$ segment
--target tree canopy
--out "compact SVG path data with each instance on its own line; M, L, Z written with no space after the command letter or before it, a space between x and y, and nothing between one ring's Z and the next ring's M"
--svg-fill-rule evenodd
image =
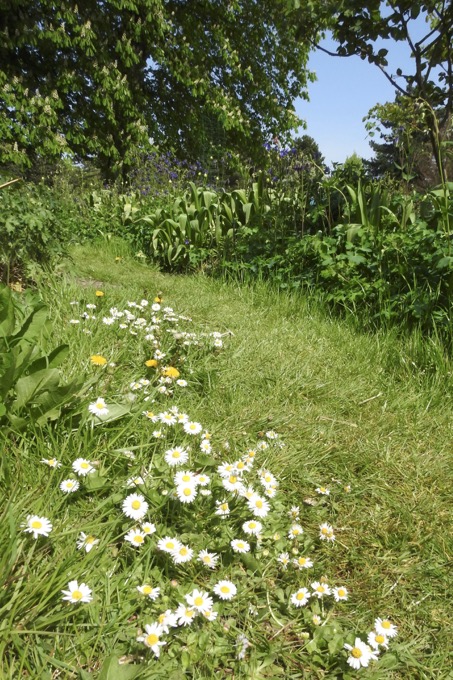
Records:
M299 124L292 104L298 96L306 97L308 43L297 40L296 27L288 14L286 0L120 0L63 0L57 3L49 0L3 0L0 6L0 163L29 164L35 155L58 156L67 153L80 160L96 158L107 176L127 166L132 152L146 147L150 136L158 143L193 157L207 144L214 145L219 136L223 146L254 155L266 137L277 134L281 137Z

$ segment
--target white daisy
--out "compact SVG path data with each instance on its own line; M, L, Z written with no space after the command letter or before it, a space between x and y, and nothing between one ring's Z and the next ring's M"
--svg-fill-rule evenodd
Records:
M139 475L139 476L129 478L126 483L127 488L133 488L139 486L145 485L145 481L143 477Z
M157 599L160 593L160 588L158 587L154 587L154 589L151 585L147 584L143 584L145 585L137 586L137 590L143 595L154 601Z
M282 564L284 569L286 569L290 561L289 553L287 552L282 552L277 559L278 562Z
M182 388L187 387L188 383L185 379L177 379L176 382L177 385Z
M164 457L165 462L171 466L181 465L187 462L189 455L185 449L181 447L176 447L169 449L165 452Z
M370 660L377 660L377 653L372 651L370 647L359 638L355 638L354 646L345 643L344 648L350 652L347 662L353 669L357 670L363 667L368 667Z
M156 532L156 528L154 524L149 522L146 522L141 524L141 531L146 535L150 535Z
M144 517L148 509L148 503L146 502L144 497L140 494L133 493L126 497L122 504L122 511L126 516L135 520L139 520Z
M215 553L211 553L206 550L201 550L198 554L198 560L205 566L211 569L215 568L219 559L219 555Z
M195 608L199 612L204 613L212 609L213 605L213 601L207 592L194 589L191 593L185 596L186 601L191 608Z
M206 454L210 454L212 451L212 445L209 439L203 439L200 444L200 450Z
M175 485L185 484L189 484L196 485L197 474L190 471L178 471L174 477L174 481Z
M49 459L42 459L41 462L42 463L47 465L52 468L57 468L61 467L62 464L57 459L53 458Z
M217 469L218 474L223 478L227 478L228 477L233 473L234 469L234 464L232 463L225 462L218 466Z
M313 582L311 585L313 591L312 595L318 597L318 599L322 598L325 595L330 595L331 591L330 587L326 584L318 582Z
M262 530L262 525L259 521L251 520L250 520L243 523L242 528L245 533L251 535L259 535Z
M334 531L333 527L329 524L328 523L324 523L320 525L320 539L323 540L330 541L334 541L335 539Z
M143 642L147 647L151 649L156 657L159 657L160 653L160 648L166 644L166 642L159 639L161 635L162 635L163 631L162 627L157 623L150 624L145 624L145 631L142 635L137 637L137 642Z
M88 407L89 412L95 415L107 415L109 411L107 407L104 398L98 397L95 402L90 403Z
M68 590L62 590L63 596L63 600L76 604L77 603L89 603L92 599L92 591L84 582L79 585L77 579L69 582L68 586Z
M332 593L334 597L335 601L339 602L340 601L344 601L348 599L348 590L343 586L340 586L332 588Z
M203 612L202 611L202 615L209 621L212 622L216 620L218 615L218 612L214 611L211 609Z
M83 532L80 532L79 537L77 541L77 548L80 550L84 549L88 554L96 544L99 544L100 540L91 535L88 535Z
M199 434L202 430L203 429L201 424L197 422L191 421L187 421L189 422L185 422L183 426L186 433L191 435L195 435Z
M81 476L85 476L96 471L91 462L83 458L77 458L72 464L72 468L77 475Z
M191 483L182 483L176 487L176 493L179 500L183 503L189 503L193 502L197 495L197 490L195 484Z
M315 489L316 492L321 495L328 495L330 494L330 490L327 488L322 486Z
M197 609L188 607L184 604L180 604L176 610L175 614L178 620L178 625L183 626L190 625L193 621L197 615Z
M229 477L222 478L222 484L226 490L231 491L237 491L243 484L241 478L233 474L229 475Z
M35 540L40 536L48 536L52 529L52 525L48 518L35 515L28 515L26 522L22 526L25 532L32 533Z
M78 481L77 480L69 479L65 479L67 480L63 480L60 484L60 489L65 493L71 493L77 491L80 485Z
M216 507L215 514L220 516L225 517L230 514L230 510L228 502L227 503L224 499L223 501L216 501L217 509Z
M159 413L159 417L160 421L168 426L172 426L172 425L176 424L177 421L176 416L169 412L165 412L160 414Z
M246 553L250 551L250 544L246 541L239 539L235 539L230 542L230 544L234 552L241 553Z
M158 617L158 622L162 629L164 633L169 634L169 627L178 627L178 620L176 614L170 610L166 610L165 612L161 613Z
M297 607L301 607L306 605L311 595L307 588L300 588L299 590L292 594L290 600L293 605Z
M140 548L144 544L145 540L145 533L138 529L134 528L129 531L124 537L125 541L129 541L133 547Z
M193 554L193 550L187 546L181 544L177 549L171 551L171 555L175 564L182 564L191 561Z
M201 473L196 476L196 484L202 487L207 486L210 482L210 477L205 474Z
M296 567L300 569L309 568L313 567L313 563L311 559L307 557L299 556L301 557L295 558L293 559L293 563Z
M368 634L367 639L369 645L376 651L381 647L388 649L388 640L387 636L382 633L377 632L373 631Z
M225 600L231 600L235 596L237 592L237 588L231 581L225 580L221 580L214 586L213 591L220 599Z
M390 620L386 619L377 618L375 621L375 628L376 632L384 635L389 638L397 637L397 627Z
M291 527L288 533L288 538L293 539L302 535L303 533L303 529L300 524L294 523Z
M158 541L157 548L165 552L171 553L176 550L179 550L182 544L177 539L166 536Z
M270 507L268 501L264 499L257 495L256 495L248 501L248 507L256 517L264 517L269 513Z

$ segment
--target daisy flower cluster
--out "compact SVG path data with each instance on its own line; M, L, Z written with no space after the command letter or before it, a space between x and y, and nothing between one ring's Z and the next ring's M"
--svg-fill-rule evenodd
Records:
M329 504L336 491L324 485L311 490L323 498L301 510L281 488L280 481L270 469L272 459L285 444L275 430L262 431L256 437L229 444L221 441L176 404L167 402L181 378L184 363L179 352L179 363L173 360L175 345L179 348L209 342L214 349L223 346L221 333L197 334L179 330L179 323L191 321L164 306L159 295L152 301L129 302L126 309L111 307L106 315L103 298L97 301L100 323L116 332L136 336L146 351L143 367L144 375L127 384L128 391L142 400L136 412L147 435L126 434L113 453L80 456L68 461L55 456L42 459L58 489L69 517L73 506L79 502L93 509L73 542L81 571L68 575L68 584L60 593L66 607L90 605L94 598L102 598L103 584L95 569L96 559L103 552L118 555L122 564L127 565L124 586L127 599L135 598L136 612L127 620L136 641L136 655L148 651L156 660L174 645L184 645L188 629L199 632L203 626L224 634L235 621L228 651L242 662L254 649L252 618L259 614L268 621L280 612L282 627L290 626L305 645L334 617L339 617L355 594L347 579L335 582L326 575L326 564L337 548L335 514ZM345 633L337 652L341 663L356 670L367 666L385 651L398 630L390 620L377 618L365 641ZM21 526L30 539L57 541L56 518L30 513ZM96 493L110 508L111 534L101 535L95 531ZM108 398L99 396L87 406L93 418L109 415ZM113 455L115 470L108 491L91 483L111 464ZM91 307L78 320L92 323ZM94 353L90 360L96 367L106 365Z

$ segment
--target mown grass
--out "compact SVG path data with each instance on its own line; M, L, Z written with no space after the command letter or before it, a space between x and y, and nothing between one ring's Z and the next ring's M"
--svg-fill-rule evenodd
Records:
M92 301L95 288L102 286L106 308L163 292L164 303L191 317L196 327L230 334L225 351L213 355L194 352L187 360L191 389L179 397L178 405L212 432L214 441L246 445L267 430L277 430L286 445L261 463L277 475L287 504L300 506L305 533L315 534L320 521L328 521L336 528L336 545L321 546L315 555L330 583L345 583L352 595L341 607L342 625L353 631L370 631L376 616L387 616L398 625L399 638L378 664L359 673L366 678L451 678L451 499L452 392L449 363L437 346L420 338L399 338L392 334L364 335L318 311L309 300L273 291L264 285L241 287L205 278L166 276L132 259L125 245L117 242L76 248L64 272L41 283L41 292L51 307L55 341L70 340L72 359L65 368L68 376L85 370L90 354L101 353L119 366L109 388L142 375L143 350L134 357L122 342L101 328L90 336L67 324L71 300ZM113 548L99 561L101 550L89 552L82 564L73 546L80 530L102 529L101 546L117 545L119 522L112 517L112 498L118 502L115 476L125 473L117 447L132 444L144 455L150 446L149 431L138 418L99 431L50 429L43 435L21 437L7 447L1 463L4 496L11 499L2 521L5 530L4 569L12 571L7 586L13 594L4 606L1 678L36 677L75 677L98 671L109 654L130 649L138 619L145 617L146 607L125 591L125 573L139 580L148 568ZM261 604L254 645L261 653L254 666L239 666L232 657L219 670L215 658L235 627L234 609L207 657L177 662L171 673L161 676L155 662L136 677L212 677L218 670L225 677L274 677L279 666L286 678L339 677L338 671L323 670L313 656L305 655L297 624L290 621L280 633L275 621L282 615ZM74 523L70 499L63 498L39 460L50 453L68 461L82 455L105 460L107 483L99 504L89 494L77 511L84 526ZM75 569L86 582L94 572L103 581L104 601L96 600L86 616L76 609L69 619L63 604L49 606ZM47 514L51 507L63 534L58 548L42 542L31 547L17 528L17 518L31 512ZM327 499L314 493L319 485L329 486L331 494ZM246 606L246 598L239 601L237 612ZM274 659L265 669L266 654Z

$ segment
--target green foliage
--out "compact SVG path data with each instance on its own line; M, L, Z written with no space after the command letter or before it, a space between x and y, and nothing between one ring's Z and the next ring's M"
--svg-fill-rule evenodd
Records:
M22 303L14 297L10 289L0 284L0 425L4 433L10 430L15 432L23 430L28 427L42 427L48 423L59 419L64 409L67 413L74 405L75 396L83 384L76 380L62 385L59 366L67 358L69 350L67 343L60 345L47 354L42 348L44 338L49 331L48 311L45 304L28 295L27 303Z
M65 254L69 243L72 223L68 213L62 214L62 208L57 195L44 186L36 186L29 184L17 183L0 190L0 279L6 283L32 272L33 265L49 265L57 258Z
M211 257L227 256L234 246L235 240L260 228L269 210L269 194L265 188L262 177L253 183L249 191L240 189L229 192L218 193L190 183L188 192L184 195L176 198L170 208L158 208L155 212L138 219L133 226L133 238L146 254L157 261L164 269L182 271L200 263L206 258Z
M2 95L0 106L0 163L12 162L24 168L40 156L58 157L70 153L77 159L95 159L106 177L114 177L128 169L137 150L148 150L150 137L193 158L217 153L222 146L252 156L259 155L263 140L277 130L285 135L299 124L292 102L306 92L308 44L296 41L296 26L286 16L286 0L263 0L257 12L255 0L238 0L228 3L195 2L189 10L177 0L124 0L108 3L92 0L83 3L67 0L56 8L51 0L16 0L0 10L0 88Z

